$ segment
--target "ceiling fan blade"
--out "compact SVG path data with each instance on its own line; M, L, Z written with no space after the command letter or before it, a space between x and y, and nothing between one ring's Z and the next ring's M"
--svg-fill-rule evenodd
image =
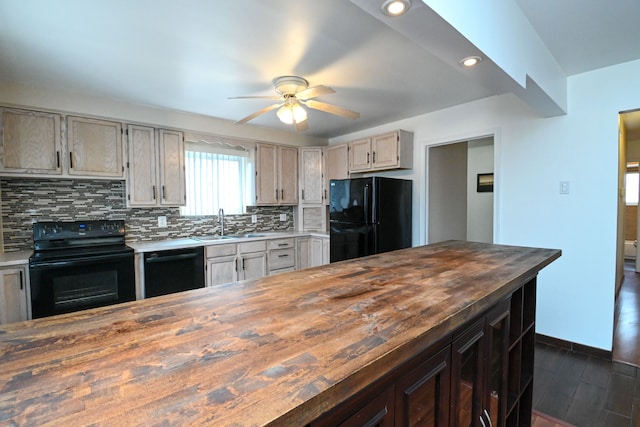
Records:
M230 97L227 99L267 99L278 100L282 99L282 97L274 96L239 96L235 97Z
M243 124L263 114L279 107L283 105L282 103L277 103L279 104L274 104L266 107L240 120L235 123L237 125Z
M331 88L323 85L319 85L300 91L295 94L296 98L303 100L305 100L316 97L333 93L336 92Z
M295 123L295 127L298 132L306 131L308 128L308 120L303 120L305 121Z
M304 104L311 108L323 111L332 114L338 115L352 119L356 119L360 117L360 113L349 110L344 108L318 101L312 100L304 101Z

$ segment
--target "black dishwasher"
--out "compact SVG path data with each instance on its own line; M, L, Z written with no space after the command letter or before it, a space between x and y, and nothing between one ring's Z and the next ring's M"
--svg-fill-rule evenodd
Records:
M146 298L199 288L203 288L205 284L204 257L204 247L191 248L157 251L145 253L144 258L145 296Z

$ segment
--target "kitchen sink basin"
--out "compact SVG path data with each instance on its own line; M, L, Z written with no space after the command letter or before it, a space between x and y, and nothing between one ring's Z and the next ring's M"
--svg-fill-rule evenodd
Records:
M228 236L228 237L235 238L251 238L266 237L267 235L263 233L247 233L245 234L233 234Z
M193 239L203 241L211 241L224 240L233 239L237 237L230 236L226 236L212 235L210 236L201 236L193 237Z

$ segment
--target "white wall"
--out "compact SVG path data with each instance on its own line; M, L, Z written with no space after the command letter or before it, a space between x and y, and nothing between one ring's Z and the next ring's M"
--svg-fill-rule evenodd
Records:
M618 132L618 112L640 107L640 86L637 81L640 70L639 60L570 77L568 81L568 115L541 119L512 95L493 97L332 139L331 144L399 128L414 132L414 170L402 174L414 180L414 246L426 242L426 183L425 158L426 146L452 141L463 141L494 134L495 186L494 199L494 241L498 243L563 249L562 257L544 270L539 275L537 333L607 350L612 348L616 252ZM560 180L570 181L570 194L559 195Z
M469 141L468 146L467 179L467 234L466 239L470 241L490 243L493 243L493 192L477 192L477 174L493 173L494 169L494 161L493 138L483 138L478 140Z

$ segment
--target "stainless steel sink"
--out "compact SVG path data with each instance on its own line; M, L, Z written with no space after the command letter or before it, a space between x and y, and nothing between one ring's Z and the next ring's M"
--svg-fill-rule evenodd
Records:
M224 237L239 238L253 238L266 237L266 234L260 233L247 233L243 234L232 234Z
M249 233L244 235L244 237L248 238L255 237L263 237L267 236L265 234L257 233Z
M193 239L203 241L208 241L227 240L232 239L236 238L236 237L224 235L225 236L214 235L210 235L212 236L201 236L193 237Z

